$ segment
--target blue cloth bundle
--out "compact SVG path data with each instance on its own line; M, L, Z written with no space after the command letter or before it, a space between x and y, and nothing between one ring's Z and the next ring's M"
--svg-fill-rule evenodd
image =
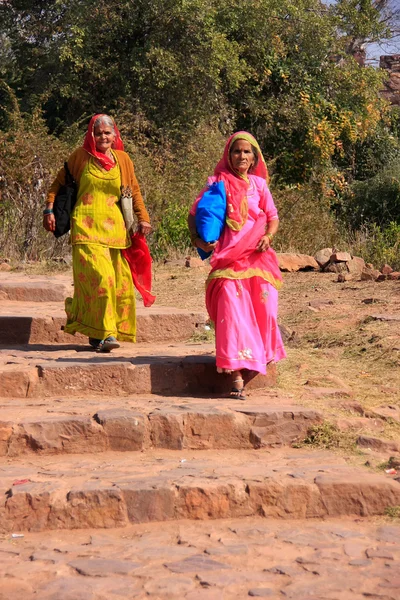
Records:
M211 184L206 189L197 206L195 218L197 233L203 241L212 243L218 240L221 234L225 224L226 210L226 193L225 186L223 181L219 181ZM211 252L206 253L202 249L196 248L202 260L204 260L210 256Z

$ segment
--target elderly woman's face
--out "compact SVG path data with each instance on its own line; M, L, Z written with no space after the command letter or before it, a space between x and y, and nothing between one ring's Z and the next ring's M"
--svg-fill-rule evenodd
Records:
M96 145L96 149L98 152L105 153L110 149L115 139L115 135L114 131L112 127L103 123L95 127L94 130L95 141Z
M230 158L233 168L241 174L246 175L251 166L254 164L255 158L250 142L242 139L237 139L233 144L230 150Z

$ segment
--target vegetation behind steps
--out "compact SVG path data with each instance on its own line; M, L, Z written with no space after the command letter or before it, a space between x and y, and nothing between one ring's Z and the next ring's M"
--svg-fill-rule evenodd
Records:
M263 148L272 178L271 185L281 212L282 228L276 242L278 249L311 252L325 245L349 245L358 231L373 232L364 253L374 255L374 239L390 253L393 229L398 223L398 159L400 150L397 114L379 95L386 74L375 67L361 67L354 58L360 41L378 41L390 35L391 23L385 2L342 0L326 6L318 0L211 0L132 2L125 0L45 1L16 0L0 3L0 255L16 260L41 259L65 253L66 240L56 242L40 230L41 213L46 189L67 155L81 141L89 117L95 112L109 112L115 116L129 152L135 161L140 184L156 230L151 239L153 254L158 258L187 251L189 240L186 229L186 212L216 163L227 135L238 128L252 131ZM382 222L381 201L388 218ZM385 172L388 163L392 164L390 175Z

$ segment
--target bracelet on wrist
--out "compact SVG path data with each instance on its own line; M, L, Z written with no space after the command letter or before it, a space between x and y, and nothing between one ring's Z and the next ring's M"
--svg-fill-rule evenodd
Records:
M266 232L265 235L265 236L269 238L270 242L272 242L274 237L274 234Z
M54 213L53 209L47 208L43 210L43 215L47 215L54 214Z

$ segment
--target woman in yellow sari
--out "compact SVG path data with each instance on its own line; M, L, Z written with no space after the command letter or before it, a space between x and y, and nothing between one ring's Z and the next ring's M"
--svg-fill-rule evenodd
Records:
M99 114L91 118L83 146L75 150L67 161L68 168L78 186L77 200L71 215L71 233L74 285L74 297L65 299L67 322L64 331L71 334L78 332L88 336L90 345L99 352L108 352L120 346L117 340L136 342L136 314L134 288L129 266L121 251L131 246L130 235L126 228L120 205L121 193L132 198L133 209L138 221L138 231L146 235L151 231L150 220L141 195L131 159L123 150L123 144L116 124L109 115ZM55 196L67 177L63 167L49 189L43 223L46 230L55 231L53 207Z

